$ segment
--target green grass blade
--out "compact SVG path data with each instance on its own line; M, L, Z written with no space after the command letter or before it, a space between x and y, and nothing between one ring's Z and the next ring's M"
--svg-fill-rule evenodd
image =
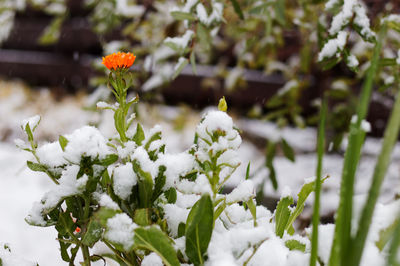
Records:
M393 235L389 249L389 253L387 262L387 266L398 266L399 264L397 261L397 257L398 251L400 244L400 223L398 223L396 227L395 231Z
M319 208L320 210L320 198L322 178L322 162L324 154L325 142L325 130L327 107L327 103L325 98L322 103L320 114L320 121L318 134L317 147L317 166L316 173L315 192L315 196L313 212L312 221L312 233L310 266L316 266L317 259L318 253L318 227L320 219Z
M370 187L368 197L363 209L361 217L359 221L359 226L355 237L352 242L352 255L353 263L350 265L359 265L371 222L375 207L386 172L390 163L390 158L398 136L400 127L400 90L397 95L393 110L384 134L383 144L374 170L372 183Z
M368 109L372 91L373 83L379 63L379 57L385 32L386 32L384 25L380 31L378 40L375 46L370 66L366 74L366 77L362 89L359 103L357 111L357 120L355 123L351 123L350 128L348 146L345 155L341 183L340 199L336 222L334 237L329 262L329 266L344 265L351 265L349 260L346 261L350 248L351 238L351 226L353 190L354 188L355 174L361 153L361 148L365 137L365 133L361 128L361 122L365 119Z

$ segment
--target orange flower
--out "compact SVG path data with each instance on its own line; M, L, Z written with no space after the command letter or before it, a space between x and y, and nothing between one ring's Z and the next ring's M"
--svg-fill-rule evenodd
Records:
M134 62L136 57L134 54L130 53L125 53L117 52L119 53L114 53L103 58L102 64L106 66L109 70L116 70L120 68L127 68L131 67Z
M78 233L82 230L81 229L80 227L76 227L75 232Z

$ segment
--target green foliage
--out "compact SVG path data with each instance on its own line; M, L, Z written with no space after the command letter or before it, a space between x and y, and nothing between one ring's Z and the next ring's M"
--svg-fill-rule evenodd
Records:
M282 144L281 146L285 157L291 161L294 162L295 160L295 153L291 146L287 143L285 139L282 138L281 143Z
M64 136L60 135L59 137L59 141L60 147L61 147L64 152L65 150L66 145L67 147L68 141Z
M310 193L314 191L316 186L315 185L316 181L312 181L314 182L310 182L303 185L299 193L298 194L298 199L296 203L296 207L291 213L286 225L285 230L289 230L292 227L293 223L296 219L302 212L304 208L306 199L307 199ZM323 182L327 179L327 177L323 179L320 181Z
M274 189L276 190L278 187L278 182L276 176L276 172L273 164L273 160L275 156L276 148L276 143L275 143L271 141L269 142L268 142L266 150L266 157L265 166L268 168L269 172L269 178L272 183Z
M173 74L172 79L174 79L181 73L185 66L189 63L188 59L184 58L178 62L175 68L176 69L174 75Z
M196 265L204 265L204 255L207 250L211 238L213 227L213 205L210 196L205 193L196 203L192 208L188 216L186 223L186 228L185 232L186 240L186 253L190 260Z
M288 249L289 247L289 250L298 250L302 252L305 252L306 250L306 246L305 244L298 241L298 240L291 239L286 241L285 240L285 244Z
M173 11L170 13L173 18L177 20L187 20L192 21L196 20L196 17L194 16L190 13L178 11Z
M172 245L172 243L168 236L155 226L150 226L152 227L144 228L140 227L135 230L134 239L134 243L135 248L144 249L157 253L162 260L165 265L169 266L173 266L180 265L178 260L177 255Z
M290 196L286 196L282 198L281 198L276 208L275 213L275 224L276 222L275 228L275 232L277 236L282 237L287 226L289 218L291 214L290 208L289 208L294 202L293 203L293 198Z

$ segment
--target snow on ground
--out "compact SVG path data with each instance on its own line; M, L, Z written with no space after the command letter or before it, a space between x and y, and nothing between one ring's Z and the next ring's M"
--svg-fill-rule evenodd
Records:
M88 102L86 97L68 97L56 103L45 89L34 94L19 84L0 83L0 170L0 227L0 242L10 243L14 251L29 260L37 261L41 265L66 265L60 259L55 229L29 226L24 220L33 202L39 200L44 193L51 188L51 180L39 173L30 171L26 166L26 160L30 158L28 153L19 151L12 142L15 138L24 138L23 133L19 126L22 120L36 114L41 114L42 120L37 130L37 136L41 141L57 139L60 134L69 134L74 130L86 124L96 125L105 136L111 136L115 133L113 126L112 113L108 111L98 112L85 111L81 108ZM316 132L313 128L304 130L287 128L279 130L272 124L260 121L232 118L237 126L245 132L262 138L277 139L283 136L294 149L301 152L293 163L282 157L277 157L274 162L278 178L279 186L278 192L273 190L270 182L266 182L264 190L266 195L278 198L283 188L288 186L296 195L305 179L315 175L316 158L315 151ZM144 104L139 104L139 119L147 129L156 124L161 124L163 137L170 152L178 152L188 148L192 143L196 126L202 116L184 107L151 106ZM321 213L326 215L334 211L337 205L343 156L335 154L327 154L324 160L324 174L330 176L323 186ZM264 153L245 138L239 150L241 165L227 185L233 187L243 180L248 162L251 161L251 172L254 176L255 183L261 183L268 175L268 171L264 167ZM364 156L359 167L356 189L356 195L365 193L369 185L379 147L380 141L375 139L367 139L363 152ZM400 143L395 148L393 160L384 183L382 196L380 201L385 203L391 200L400 187ZM310 215L310 209L306 208L305 215ZM310 195L308 203L312 203L313 195Z

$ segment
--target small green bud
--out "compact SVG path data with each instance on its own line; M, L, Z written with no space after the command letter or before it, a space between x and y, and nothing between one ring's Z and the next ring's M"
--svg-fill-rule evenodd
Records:
M218 109L221 111L226 112L228 107L224 96L219 100Z

